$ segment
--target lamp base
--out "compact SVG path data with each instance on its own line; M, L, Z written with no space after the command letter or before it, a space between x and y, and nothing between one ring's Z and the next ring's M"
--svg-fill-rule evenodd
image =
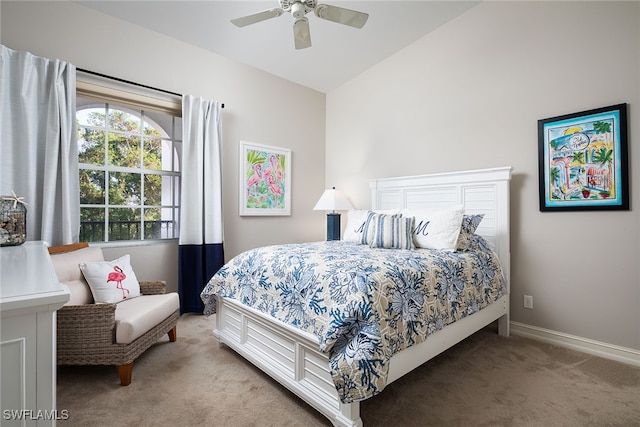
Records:
M327 213L327 241L336 240L340 240L340 228L341 230L340 221L340 215L342 214L336 213Z

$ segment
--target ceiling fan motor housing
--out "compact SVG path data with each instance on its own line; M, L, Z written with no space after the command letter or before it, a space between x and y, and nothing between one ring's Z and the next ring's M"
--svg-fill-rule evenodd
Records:
M317 5L317 0L279 0L280 5L283 10L292 14L296 18L300 18L309 12L315 9Z

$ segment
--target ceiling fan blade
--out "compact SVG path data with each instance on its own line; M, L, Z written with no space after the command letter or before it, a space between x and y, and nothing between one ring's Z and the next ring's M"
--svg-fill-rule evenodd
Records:
M362 28L368 20L369 14L326 4L318 4L315 9L316 16L322 19L346 25L357 28Z
M243 17L232 19L231 22L235 25L239 27L243 27L269 19L277 17L283 14L283 10L279 8L274 8Z
M307 48L311 46L311 42L309 26L308 20L306 17L302 17L294 22L294 31L295 49L302 49Z

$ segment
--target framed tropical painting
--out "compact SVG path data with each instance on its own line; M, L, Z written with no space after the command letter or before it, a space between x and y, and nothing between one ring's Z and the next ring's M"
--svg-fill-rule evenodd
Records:
M614 210L629 210L627 127L627 104L620 104L541 120L538 121L539 159L539 199L541 211Z
M290 215L291 183L291 150L241 141L240 146L240 164L239 209L240 215Z

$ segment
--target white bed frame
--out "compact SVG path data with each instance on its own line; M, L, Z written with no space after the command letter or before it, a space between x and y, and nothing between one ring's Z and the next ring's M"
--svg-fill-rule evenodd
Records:
M313 335L297 329L233 300L218 297L215 336L221 344L226 344L323 414L336 426L362 426L359 402L344 405L340 400L330 375L328 358L318 351L318 339ZM372 180L370 184L373 209L441 207L464 203L466 214L483 213L484 218L476 232L494 244L508 284L510 275L509 200L510 167ZM482 310L456 322L431 335L423 343L408 348L392 356L387 384L399 378L497 319L499 335L509 336L509 292L501 298Z

